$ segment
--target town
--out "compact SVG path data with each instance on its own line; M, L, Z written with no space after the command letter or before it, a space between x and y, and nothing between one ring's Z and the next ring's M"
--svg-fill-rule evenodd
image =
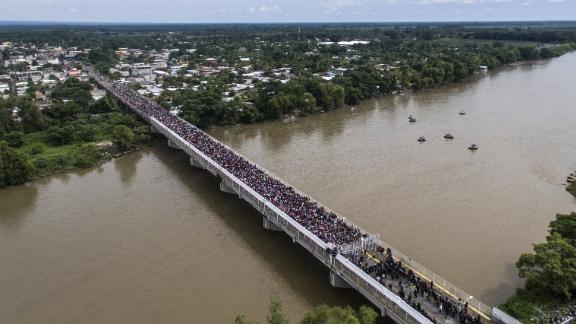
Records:
M466 30L439 27L434 29L418 28L388 29L368 28L327 31L309 25L304 30L300 27L286 28L277 27L268 33L248 29L237 35L224 29L215 31L228 33L215 37L205 34L212 30L200 30L168 32L162 35L150 35L143 31L124 33L110 31L112 41L79 29L81 41L64 40L74 46L66 47L48 43L59 41L42 34L35 43L6 39L0 40L3 63L0 78L0 91L6 99L10 94L18 96L31 95L40 110L51 106L51 92L58 83L70 78L89 82L85 64L93 64L99 71L110 75L111 79L129 85L142 95L153 98L173 112L202 127L220 124L250 123L287 115L320 112L374 97L430 87L448 82L456 82L477 73L519 60L555 57L571 49L565 42L571 38L571 33L544 33L538 38L516 35L521 41L486 42L473 40L485 36L485 30ZM112 47L123 42L142 44L138 47ZM102 97L102 92L93 88L92 95L94 102ZM198 102L210 102L209 107L199 108ZM89 39L100 45L86 48ZM17 118L18 112L15 106L12 117ZM24 39L26 34L15 34Z
M550 235L530 253L523 253L513 268L517 255L501 257L496 246L481 256L472 244L452 243L450 228L461 223L464 214L473 225L459 227L462 242L478 234L477 243L494 235L520 251L529 243L492 229L500 220L475 207L499 200L505 212L513 214L515 190L535 190L526 195L536 197L542 188L504 186L494 180L509 176L514 184L517 157L532 154L503 149L537 141L517 117L521 115L529 126L547 120L536 113L550 112L562 123L557 105L547 105L570 80L562 82L557 78L573 60L576 47L576 29L571 21L550 25L501 22L487 26L474 23L402 23L194 25L60 25L37 27L10 25L0 31L0 198L10 202L9 192L37 186L54 186L52 197L67 198L59 191L85 175L97 182L119 181L115 189L140 185L147 195L175 172L184 174L161 192L136 200L131 219L122 213L94 211L96 222L113 214L110 224L129 218L126 228L133 233L132 224L144 216L157 220L162 211L146 212L170 200L174 205L190 202L188 197L217 183L219 190L201 192L195 204L209 200L209 221L216 219L244 230L213 234L202 240L225 239L254 226L246 220L258 212L259 224L267 230L287 233L286 240L297 244L301 257L329 272L331 287L354 289L357 304L371 304L355 310L333 307L329 312L351 312L351 317L366 315L366 324L374 324L379 315L400 323L459 323L463 324L537 322L565 324L576 319L573 276L540 270L558 262L571 269L574 253L571 225L576 214L559 214L549 224ZM290 176L312 191L319 182L334 186L332 201L356 220L375 227L378 231L365 230L288 183ZM133 200L123 190L106 200L107 186L93 192L74 215L84 215L84 205ZM273 246L278 238L249 231L254 250L264 254L263 244ZM422 255L416 247L436 227L438 244ZM183 205L177 225L202 214L202 207ZM510 155L505 176L484 159ZM428 268L428 263L448 274L456 266L469 270L452 274L458 287ZM555 202L566 202L564 188L574 195L573 175L557 194ZM438 203L457 206L448 222L442 219ZM556 172L540 166L541 158L524 169L536 169L540 177ZM451 255L436 255L421 266L411 255L426 259L442 246ZM388 244L396 240L414 248L405 255ZM562 259L543 253L560 245L567 257ZM443 266L433 261L451 257L468 262ZM282 317L280 301L270 298L270 312ZM154 167L144 180L136 181L138 160L138 168ZM264 168L268 160L279 165L282 178ZM307 183L317 165L327 175ZM198 275L212 274L229 266L227 257L222 264ZM354 209L362 207L371 218L363 221ZM390 227L410 226L397 238ZM486 273L463 277L474 266ZM12 226L11 220L0 220L0 230ZM288 243L264 258L289 250ZM59 216L60 206L44 209ZM540 89L555 89L540 99ZM232 220L238 210L248 217ZM280 272L291 267L278 260ZM423 201L432 205L413 212ZM515 91L503 92L500 81ZM183 186L185 195L179 197L176 186ZM251 323L239 315L235 323ZM399 210L393 207L400 202L409 202ZM309 313L326 311L319 305ZM10 210L20 215L18 203ZM188 269L199 269L196 259ZM486 226L480 235L474 226ZM414 197L419 190L428 191L420 197ZM499 269L490 268L491 262L499 263ZM310 160L304 171L298 165ZM478 192L484 184L490 193ZM37 193L22 196L34 200ZM460 247L473 251L459 254ZM102 180L112 174L119 179ZM437 172L437 179L425 181ZM557 147L544 142L541 147Z

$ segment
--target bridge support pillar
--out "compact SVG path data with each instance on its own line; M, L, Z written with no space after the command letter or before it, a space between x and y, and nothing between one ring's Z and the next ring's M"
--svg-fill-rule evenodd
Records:
M160 133L154 126L150 126L150 129L151 133L155 134L159 134Z
M333 287L338 288L343 288L348 289L352 288L352 286L337 274L335 272L331 271L330 272L330 283Z
M191 157L190 160L190 164L194 167L198 168L203 169L203 167L198 161Z
M175 143L170 140L168 140L168 146L171 148L176 149L180 149Z
M220 190L224 192L232 194L236 194L236 192L222 181L220 183Z
M279 227L273 222L268 218L265 216L263 216L263 226L266 230L277 231L281 231L283 230Z

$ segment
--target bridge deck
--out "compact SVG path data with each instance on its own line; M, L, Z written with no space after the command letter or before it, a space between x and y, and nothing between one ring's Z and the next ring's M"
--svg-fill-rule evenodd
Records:
M380 309L381 313L388 316L398 323L477 323L481 320L490 321L493 310L435 274L382 242L371 242L369 247L362 244L356 253L344 252L347 243L337 244L323 240L299 222L236 176L232 172L209 156L210 152L196 146L179 133L181 129L173 129L158 119L177 118L179 123L221 145L237 156L242 156L192 125L174 116L167 117L163 115L169 113L154 102L138 96L136 92L115 84L98 74L92 73L92 77L102 86L152 126L154 130L164 135L171 146L183 150L190 156L192 164L208 171L222 180L221 188L228 192L236 194L250 204L264 215L267 224L283 231L291 237L295 243L299 243L330 269L335 278L341 280L362 294ZM418 277L418 281L433 282L431 291L412 298L415 287L414 282L404 281L402 286L403 298L399 296L402 278L385 280L369 274L363 266L373 266L383 263L385 248L391 257L401 265L401 271ZM438 296L447 301L449 307L466 306L463 314L471 314L467 316L449 314L439 306ZM267 175L279 181L286 186L293 188L279 178L264 170ZM366 261L361 265L353 261L360 257ZM328 211L330 210L308 197L314 203ZM361 231L363 237L369 237L367 231ZM256 168L263 170L253 162L248 162ZM347 226L357 227L350 222L346 222ZM303 192L295 191L302 196L307 197ZM155 113L150 114L150 106ZM349 244L359 244L360 240Z

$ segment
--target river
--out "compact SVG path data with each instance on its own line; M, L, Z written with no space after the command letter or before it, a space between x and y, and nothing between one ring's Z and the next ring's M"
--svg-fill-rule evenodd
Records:
M575 200L564 189L565 176L576 168L574 130L576 123L576 54L568 54L558 59L518 64L461 83L419 92L367 101L356 107L286 121L211 129L211 133L269 170L402 251L486 303L501 303L520 285L514 266L519 255L530 250L532 243L544 240L547 225L555 213L576 210ZM262 320L270 296L279 295L290 318L294 320L312 306L323 302L334 305L357 305L367 302L352 291L330 288L327 270L282 234L262 230L260 216L242 200L219 191L215 178L189 166L185 155L158 142L149 149L111 161L95 169L51 177L22 186L0 190L0 319L9 323L152 323L163 322L230 323L238 313ZM473 142L481 148L474 153L466 148ZM450 131L456 139L444 140L443 134ZM407 122L410 113L418 119L413 125ZM427 136L425 144L415 141L420 136ZM458 113L462 108L468 113L462 117Z

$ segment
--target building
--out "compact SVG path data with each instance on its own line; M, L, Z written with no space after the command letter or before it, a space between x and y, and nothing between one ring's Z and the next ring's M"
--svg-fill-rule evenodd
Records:
M19 81L26 81L30 79L35 82L42 80L43 76L43 72L42 71L34 70L30 70L32 71L15 72L14 75L16 80Z
M82 71L76 68L72 68L67 71L68 77L72 77L77 78L81 75Z
M2 95L10 91L10 85L7 83L0 83L0 95Z
M131 66L130 71L133 76L138 76L149 75L151 74L153 70L151 65L146 64L142 63L136 63Z

